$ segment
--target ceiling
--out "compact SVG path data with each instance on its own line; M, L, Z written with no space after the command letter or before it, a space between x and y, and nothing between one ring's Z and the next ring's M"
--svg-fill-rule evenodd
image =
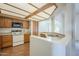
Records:
M5 14L19 17L23 18L27 20L34 20L39 21L44 20L48 18L49 18L49 16L53 13L57 6L55 5L57 4L49 3L50 4L46 3L0 3L0 7L1 13ZM48 5L47 6L47 4L48 4Z

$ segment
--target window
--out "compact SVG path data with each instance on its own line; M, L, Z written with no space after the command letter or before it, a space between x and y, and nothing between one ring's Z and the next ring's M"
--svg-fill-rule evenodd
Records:
M51 30L51 26L50 19L42 21L39 22L39 32L50 32Z
M62 33L63 35L64 31L64 18L63 13L59 13L61 14L56 15L54 19L55 21L55 30L53 31L60 33Z

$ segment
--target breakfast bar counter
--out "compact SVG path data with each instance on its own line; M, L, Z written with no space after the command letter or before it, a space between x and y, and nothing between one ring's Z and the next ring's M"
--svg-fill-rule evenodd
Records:
M68 41L66 37L65 37L61 39L57 37L48 37L46 38L38 36L32 35L31 34L30 41L30 55L35 56L35 55L40 56L65 56L66 54L66 46L68 43Z

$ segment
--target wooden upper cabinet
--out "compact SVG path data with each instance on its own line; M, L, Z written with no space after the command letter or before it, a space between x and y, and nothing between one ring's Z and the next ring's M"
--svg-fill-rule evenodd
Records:
M3 28L4 26L4 18L2 17L0 17L0 28Z
M8 18L0 17L0 28L11 28L11 20Z
M23 28L29 29L29 21L23 21Z
M12 20L7 18L5 18L4 21L4 27L7 28L11 28L12 26Z
M29 29L29 21L19 20L8 18L4 17L0 17L0 28L11 28L12 26L12 22L16 22L21 23L23 24L23 28Z

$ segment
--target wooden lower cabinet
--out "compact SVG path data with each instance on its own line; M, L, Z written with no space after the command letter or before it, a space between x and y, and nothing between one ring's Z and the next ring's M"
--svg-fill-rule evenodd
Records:
M24 43L29 42L30 42L30 34L24 34Z
M2 43L1 39L2 41L2 37L0 35L0 49L2 45L1 43Z
M13 44L12 39L12 35L2 35L1 38L1 42L2 40L1 44L1 48L3 48L12 46L12 42Z
M3 46L3 48L6 47L12 46L13 42L12 41L12 35L5 35L4 37L3 35L3 41L2 39L3 42L2 48Z

